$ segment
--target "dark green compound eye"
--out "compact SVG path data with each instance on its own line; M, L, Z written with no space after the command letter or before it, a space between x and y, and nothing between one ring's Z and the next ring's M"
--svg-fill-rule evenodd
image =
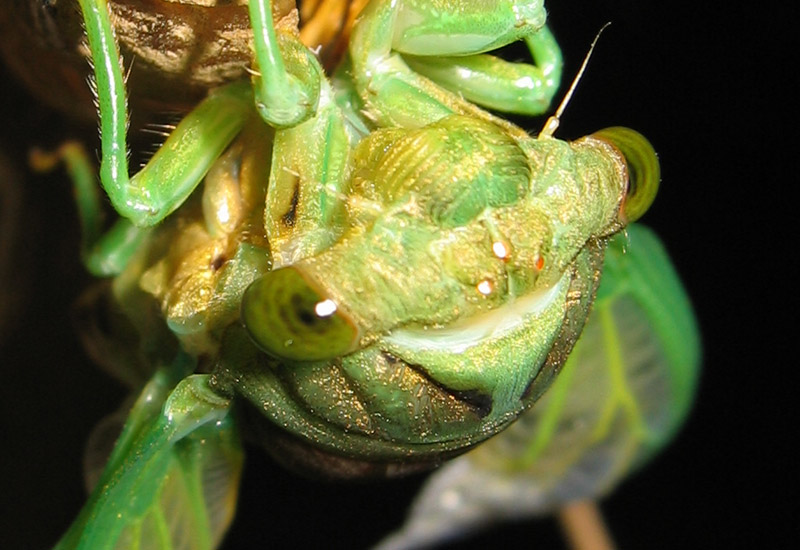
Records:
M266 274L252 283L245 292L242 305L242 320L252 339L263 351L277 358L295 361L314 361L331 359L353 351L358 341L358 331L351 319L339 309L333 301L321 295L306 280L296 268L286 267Z
M629 186L623 207L623 213L627 222L635 221L645 213L652 203L657 193L660 181L660 166L655 150L646 138L634 130L624 127L611 127L596 132L591 136L607 142L619 150L624 156L629 175Z

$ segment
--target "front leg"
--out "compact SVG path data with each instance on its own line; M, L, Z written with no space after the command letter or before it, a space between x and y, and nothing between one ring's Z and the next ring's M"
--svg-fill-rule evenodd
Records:
M250 15L255 37L255 55L259 71L253 78L257 110L266 123L276 128L264 223L275 265L287 264L319 251L333 242L341 222L350 145L341 110L336 102L335 94L314 54L301 43L295 20L287 19L275 24L269 0L250 0Z
M265 209L264 226L273 256L274 267L289 264L320 251L333 243L342 233L344 222L344 199L349 181L350 143L340 108L335 101L333 88L323 80L318 111L312 118L297 126L276 131L273 147L273 154Z

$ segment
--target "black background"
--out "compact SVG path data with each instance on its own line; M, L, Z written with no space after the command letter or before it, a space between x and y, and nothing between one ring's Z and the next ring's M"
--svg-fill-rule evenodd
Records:
M550 0L550 23L564 49L567 81L577 69L596 31L607 21L612 21L562 122L559 137L571 139L609 125L627 125L647 134L660 154L664 179L658 199L643 221L657 230L666 244L694 302L701 327L704 350L703 372L695 409L676 442L602 504L620 548L773 548L772 537L799 532L791 510L797 494L797 470L787 445L798 433L787 417L794 411L796 307L797 259L790 239L797 214L789 211L796 185L797 139L789 129L796 118L785 100L798 94L796 48L780 43L790 18L765 4L723 2L647 2L639 0ZM25 154L32 145L52 146L69 136L84 136L86 131L37 104L3 69L0 75L1 147L24 177L15 278L1 292L14 292L23 299L0 338L0 465L0 549L43 549L54 542L77 512L83 500L80 464L83 443L95 422L116 407L125 391L92 366L79 346L69 316L70 305L88 282L76 254L78 230L68 184L62 176L43 177L25 174ZM224 549L318 547L365 549L398 524L423 477L375 484L326 484L304 480L277 467L257 449L250 449L237 518ZM503 526L446 548L492 548L515 543L534 548L564 548L556 523L550 520L534 520ZM525 124L537 132L543 121L533 120Z

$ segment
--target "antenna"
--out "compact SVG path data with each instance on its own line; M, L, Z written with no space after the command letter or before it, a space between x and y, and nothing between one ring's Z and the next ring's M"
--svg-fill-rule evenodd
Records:
M553 115L549 117L537 138L538 139L545 137L552 137L560 123L560 118L566 108L586 68L600 36L603 32L612 22L606 22L603 26L597 33L594 38L579 70L556 111Z

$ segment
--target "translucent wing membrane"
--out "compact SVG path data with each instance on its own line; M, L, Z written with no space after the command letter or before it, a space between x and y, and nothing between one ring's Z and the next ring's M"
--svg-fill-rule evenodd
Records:
M165 389L163 371L159 371L134 406L127 423L101 477L81 514L57 546L56 550L100 549L177 550L209 550L218 546L233 517L243 459L243 455L232 417L228 414L229 402L215 395L206 387L206 376L191 376L185 379L163 400Z

